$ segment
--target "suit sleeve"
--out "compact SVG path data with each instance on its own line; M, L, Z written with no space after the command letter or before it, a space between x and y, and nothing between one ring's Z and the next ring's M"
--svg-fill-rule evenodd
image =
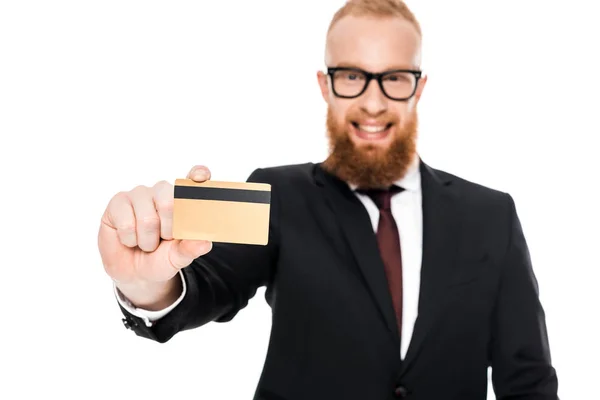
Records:
M538 283L533 270L528 247L516 209L514 201L511 196L507 194L509 210L509 237L508 246L502 266L499 290L494 313L491 348L492 383L498 400L558 400L556 372L552 365L544 311L539 299Z
M270 180L266 171L262 169L256 169L246 181L272 184L268 244L264 246L226 243L214 243L210 252L196 259L188 266L182 269L186 290L181 302L166 315L150 326L119 304L121 310L125 317L123 321L126 327L134 331L137 335L162 343L167 342L178 332L199 327L211 322L226 322L232 320L239 311L243 309L261 286L266 286L273 278L278 255L279 241L279 206L277 196L277 186Z

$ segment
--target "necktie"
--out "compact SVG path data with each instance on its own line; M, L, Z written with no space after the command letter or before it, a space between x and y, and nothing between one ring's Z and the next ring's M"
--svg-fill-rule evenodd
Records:
M391 199L394 194L401 192L403 188L396 186L392 186L389 190L383 189L379 189L359 190L359 192L366 194L372 199L379 209L380 213L379 221L376 234L378 245L385 269L388 284L395 312L399 335L402 333L402 265L400 241L398 229L391 211Z

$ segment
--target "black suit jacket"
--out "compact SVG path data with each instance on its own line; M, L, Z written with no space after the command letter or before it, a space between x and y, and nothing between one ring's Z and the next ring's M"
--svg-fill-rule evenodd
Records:
M482 186L430 167L420 160L423 208L423 255L418 317L406 359L400 360L400 344L392 305L376 240L367 211L348 186L313 163L260 169L253 172L247 181L271 183L272 189L269 245L263 246L215 243L211 252L197 259L183 271L188 290L181 304L151 328L122 308L125 324L140 336L161 342L169 340L178 332L198 327L213 321L228 322L243 308L261 286L266 286L266 299L272 310L272 328L267 356L254 400L385 400L399 398L415 400L486 400L487 368L492 367L494 389L498 399L557 400L557 377L551 362L544 315L526 241L511 196Z

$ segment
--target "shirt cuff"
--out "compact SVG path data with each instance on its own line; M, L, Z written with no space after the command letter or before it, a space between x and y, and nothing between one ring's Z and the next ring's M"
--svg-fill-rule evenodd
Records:
M186 292L186 282L180 269L179 274L182 281L182 293L176 301L168 307L164 309L156 311L147 310L140 308L136 308L119 290L115 283L113 286L115 295L120 305L133 315L142 319L147 327L151 327L153 323L166 315L182 301Z

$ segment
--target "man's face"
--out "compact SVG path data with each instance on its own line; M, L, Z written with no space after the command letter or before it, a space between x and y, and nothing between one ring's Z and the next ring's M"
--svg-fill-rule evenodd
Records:
M324 165L343 179L360 186L387 186L403 176L416 153L417 121L416 107L426 80L423 76L419 81L412 73L402 73L386 76L383 81L385 92L393 98L404 98L415 94L406 101L393 100L386 96L375 79L371 80L362 94L353 98L341 98L335 94L353 97L364 87L365 76L355 71L340 71L333 78L322 72L318 72L318 79L323 97L328 104L327 123L329 140L332 153ZM420 65L420 39L417 32L409 22L399 18L375 18L346 16L337 22L330 32L327 43L326 60L327 67L350 67L373 73L378 73L400 69L418 70Z

